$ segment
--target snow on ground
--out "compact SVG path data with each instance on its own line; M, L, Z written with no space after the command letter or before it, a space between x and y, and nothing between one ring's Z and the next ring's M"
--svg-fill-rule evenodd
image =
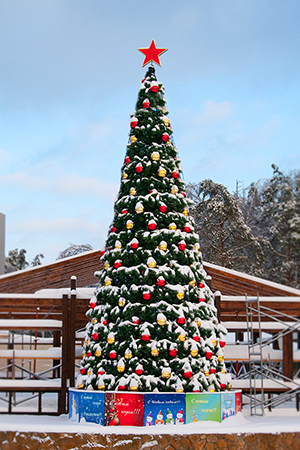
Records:
M300 432L300 412L296 412L295 401L291 401L286 403L282 406L275 409L271 412L265 410L265 416L251 416L248 405L244 408L243 412L228 418L221 423L215 422L198 422L181 426L165 426L167 425L148 427L105 427L92 423L76 423L69 420L67 415L56 416L20 415L1 415L0 424L0 431L36 432L79 433L124 434L191 434L195 433L206 434L212 433L216 434L247 433L269 433L292 432Z

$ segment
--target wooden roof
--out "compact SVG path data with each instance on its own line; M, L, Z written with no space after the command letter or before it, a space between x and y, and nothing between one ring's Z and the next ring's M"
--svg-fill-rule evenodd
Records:
M94 250L74 256L56 261L52 263L46 264L0 276L0 293L33 293L41 289L48 289L69 288L71 276L77 276L77 287L83 287L90 286L98 282L93 273L101 269L101 264L99 260L101 250ZM204 267L207 273L212 279L212 289L214 292L218 290L224 295L256 295L258 292L261 297L273 296L277 297L284 296L300 296L300 290L265 280L219 266L204 262Z

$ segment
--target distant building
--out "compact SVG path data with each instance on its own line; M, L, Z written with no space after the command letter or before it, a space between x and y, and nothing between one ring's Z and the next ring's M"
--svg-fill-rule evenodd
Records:
M5 215L1 213L0 214L0 275L4 274L5 266Z

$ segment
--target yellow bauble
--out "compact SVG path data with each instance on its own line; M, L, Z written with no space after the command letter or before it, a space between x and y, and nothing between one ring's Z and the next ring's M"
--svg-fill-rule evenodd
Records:
M135 188L131 188L129 194L130 192L130 196L135 196L137 192Z
M168 379L169 377L170 379L171 373L168 371L163 372L161 374L162 378Z
M134 144L137 140L138 139L134 136L131 136L130 140L131 144Z
M138 206L140 207L136 207L135 212L138 214L140 214L144 212L144 207L142 206Z
M87 355L86 354L84 351L82 354L82 358L83 358Z
M170 224L169 226L169 230L175 230L175 232L177 228L175 224Z
M158 172L158 176L163 177L167 176L166 175L166 170L164 169L160 169Z
M84 384L81 384L76 387L79 389L84 389Z
M190 352L191 356L196 357L198 354L198 350L191 350Z
M160 250L165 251L167 250L167 244L160 244L159 247Z
M107 342L110 344L116 343L115 342L115 337L109 337L111 338L107 338Z
M98 390L104 390L105 389L105 385L104 384L102 385L98 385Z
M171 189L171 194L177 194L178 192L178 187L177 186L173 186Z
M225 370L221 370L222 375L223 374L226 374L226 371Z
M215 392L215 389L212 388L208 391L211 392Z
M132 391L137 391L138 390L138 386L131 386L128 388Z
M196 243L194 246L194 250L200 251L200 248L199 243Z
M189 214L187 209L184 209L182 212L183 215L188 216Z
M171 143L169 139L167 142L167 144L170 144Z
M154 356L158 356L159 354L159 350L157 349L152 349L151 351L151 355Z
M201 327L201 321L199 320L196 321L195 319L195 323L196 323L198 327Z
M155 261L151 261L150 263L149 261L148 267L151 268L155 268L157 265Z
M87 374L88 375L92 375L92 373L93 373L91 369L88 369Z
M104 282L105 286L108 286L112 284L112 280L110 278L106 278Z
M176 392L178 393L182 393L185 391L182 389L177 389Z
M132 354L129 350L127 353L126 351L124 355L126 359L131 359L132 358Z
M167 117L165 120L164 118L164 125L167 127L171 126L170 125L170 121Z
M178 335L178 337L179 341L184 342L186 338L186 335L182 334Z
M194 287L196 285L196 281L195 280L191 280L189 283L190 286Z
M125 368L125 366L117 366L117 371L120 373L124 372Z
M96 357L100 357L102 355L102 351L101 350L97 350L96 352L95 350L95 355Z
M228 384L227 387L228 390L231 390L232 389L232 385L230 384Z
M209 374L209 371L205 371L204 373L206 377L207 376L208 378Z
M218 361L221 362L225 359L224 358L223 355L218 355Z
M134 225L133 221L129 220L126 222L126 228L128 229L132 229Z
M122 307L125 306L126 302L126 301L124 298L120 298L118 304L121 308Z
M122 177L123 181L124 180L128 178L128 173L127 172L123 172Z
M90 338L89 340L85 340L85 344L87 347L90 342Z
M91 322L93 324L97 323L97 318L93 318Z
M121 244L118 240L115 245L116 250L117 249L121 249L122 247L122 245Z
M212 343L215 347L217 345L217 341L216 340L212 340Z
M163 326L166 324L166 319L162 318L164 319L158 319L157 321L158 325Z
M110 265L107 261L104 266L104 269L107 270L110 266Z
M184 292L178 292L177 294L177 298L180 300L182 300L183 299L185 295Z
M160 154L157 152L153 152L151 155L151 159L154 161L159 161L160 159Z

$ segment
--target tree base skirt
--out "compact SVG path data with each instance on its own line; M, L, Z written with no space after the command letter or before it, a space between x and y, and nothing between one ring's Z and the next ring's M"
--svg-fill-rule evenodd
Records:
M213 421L220 422L242 410L242 390L220 392L190 393L151 393L129 392L104 392L69 388L69 420L80 423L92 422L104 426L175 426L200 421Z

